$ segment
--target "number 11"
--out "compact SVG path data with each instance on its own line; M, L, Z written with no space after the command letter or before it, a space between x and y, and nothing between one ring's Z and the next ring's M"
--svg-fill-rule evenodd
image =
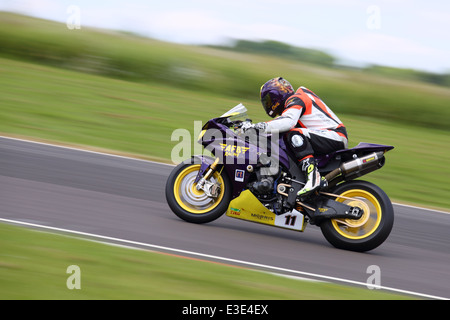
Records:
M294 226L296 221L297 216L293 215L288 215L284 218L286 219L285 224L286 225Z

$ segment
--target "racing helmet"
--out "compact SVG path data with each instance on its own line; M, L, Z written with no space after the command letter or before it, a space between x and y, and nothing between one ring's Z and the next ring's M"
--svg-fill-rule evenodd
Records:
M286 100L294 91L292 85L286 80L281 77L277 77L270 80L261 86L260 95L261 93L261 102L266 112L269 116L273 118L281 114L284 108L284 104Z

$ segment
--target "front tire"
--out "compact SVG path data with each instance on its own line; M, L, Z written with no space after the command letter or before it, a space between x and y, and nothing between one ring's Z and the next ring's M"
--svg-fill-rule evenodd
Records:
M356 180L338 185L332 192L345 198L336 198L335 200L345 203L351 206L357 206L364 209L364 214L359 220L343 219L332 219L324 221L320 226L321 230L327 241L337 248L360 252L368 251L374 249L383 243L387 238L392 230L394 219L394 212L392 204L389 198L384 191L377 186L369 182ZM353 198L351 200L346 198Z
M220 183L220 194L215 198L208 197L202 190L196 190L196 184L194 181L200 168L200 164L195 163L190 159L176 166L169 176L166 185L165 194L169 206L178 217L186 221L194 223L205 223L210 222L220 217L227 210L231 197L231 184L227 176L224 172L220 173L216 171L210 179L215 183Z

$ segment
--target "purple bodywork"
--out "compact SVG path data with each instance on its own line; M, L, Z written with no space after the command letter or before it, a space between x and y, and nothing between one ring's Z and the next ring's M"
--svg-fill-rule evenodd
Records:
M224 169L232 184L233 188L232 198L237 197L246 186L250 175L247 169L249 165L255 166L261 154L267 153L266 149L245 141L226 125L226 118L215 118L208 121L202 128L207 131L199 141L205 148L221 159L221 163L225 164ZM380 151L387 151L393 149L393 146L365 143L360 143L352 149L344 149L325 155L315 157L319 170L323 173L333 170L339 166L342 162L351 160L354 155L359 156L373 152ZM271 143L272 157L282 166L289 170L290 166L290 158L295 159L286 145L283 138L281 136L278 140ZM200 162L201 166L195 182L197 182L208 168L215 160L211 157L203 155L194 155L195 162ZM278 150L278 154L273 156L273 150Z

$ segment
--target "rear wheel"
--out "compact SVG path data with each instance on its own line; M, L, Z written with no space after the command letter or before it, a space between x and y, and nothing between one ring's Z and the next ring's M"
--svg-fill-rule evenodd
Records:
M188 160L180 164L173 170L168 179L166 185L166 198L170 208L177 216L186 221L196 223L204 223L212 221L218 218L227 210L231 197L231 186L228 178L225 173L220 173L216 171L208 180L220 186L217 197L208 197L203 190L197 190L195 180L201 165Z
M350 182L339 185L332 193L339 195L335 200L346 204L353 207L359 207L365 211L359 220L346 219L332 219L325 221L320 225L322 232L327 240L333 245L338 248L361 252L371 250L382 244L387 238L392 230L394 219L394 213L391 201L382 189L371 183L364 181L355 180Z

